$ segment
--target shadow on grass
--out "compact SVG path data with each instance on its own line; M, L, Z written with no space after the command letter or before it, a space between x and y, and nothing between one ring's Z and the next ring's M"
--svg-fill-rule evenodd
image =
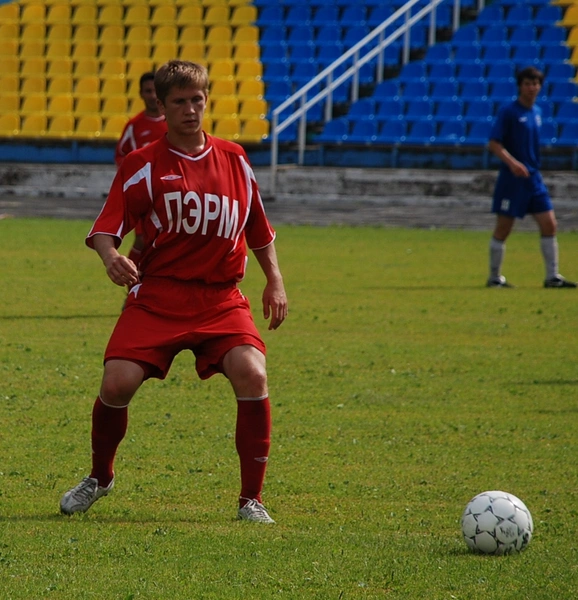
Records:
M5 320L28 320L26 319L35 320L59 320L90 319L108 319L118 317L120 313L114 314L91 314L87 315L83 314L75 315L0 315L0 321Z

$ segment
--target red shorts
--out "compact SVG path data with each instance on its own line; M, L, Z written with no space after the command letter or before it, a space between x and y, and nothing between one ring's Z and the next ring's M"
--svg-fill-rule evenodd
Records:
M145 368L145 379L150 377L165 378L176 355L183 350L191 350L196 358L196 369L201 379L206 379L217 373L223 372L222 361L226 353L233 348L242 345L252 345L265 354L265 345L254 323L248 301L234 284L223 284L209 285L197 282L185 282L164 278L146 277L142 284L132 288L106 348L104 360L117 359L132 360Z

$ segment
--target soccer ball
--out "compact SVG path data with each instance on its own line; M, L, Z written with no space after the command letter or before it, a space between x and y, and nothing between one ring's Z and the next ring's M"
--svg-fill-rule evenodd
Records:
M509 493L501 491L486 491L475 496L467 505L462 515L461 526L465 542L472 551L486 554L501 555L519 552L525 549L531 540L533 529L533 522L531 514L525 504L517 497Z

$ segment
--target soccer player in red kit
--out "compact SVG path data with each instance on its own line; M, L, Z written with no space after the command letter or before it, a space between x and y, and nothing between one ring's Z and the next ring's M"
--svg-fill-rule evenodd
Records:
M166 134L167 130L166 120L157 103L157 98L154 83L154 72L147 72L141 75L139 82L139 94L144 103L144 110L133 117L127 122L115 149L115 162L118 168L126 156L134 150L148 145ZM128 256L138 265L142 251L144 247L144 242L141 224L135 225L135 238Z
M173 60L160 67L154 78L158 101L167 121L168 135L127 156L118 170L103 208L85 242L98 253L112 282L120 286L131 286L124 311L120 315L105 352L103 381L92 412L92 472L61 498L60 508L64 514L87 511L96 500L109 493L114 483L113 464L117 449L127 430L128 405L143 382L150 377L165 378L176 354L185 349L195 354L197 371L202 380L220 372L229 379L237 400L236 445L240 460L241 484L237 517L250 521L272 523L261 497L270 444L270 409L265 357L265 346L251 316L249 304L237 286L244 275L249 246L267 279L262 297L263 313L271 330L277 329L287 316L287 300L274 246L275 233L266 217L255 177L244 150L237 144L212 137L201 130L208 97L208 77L206 69L198 64ZM123 238L141 220L144 225L146 243L138 271L133 261L117 252Z

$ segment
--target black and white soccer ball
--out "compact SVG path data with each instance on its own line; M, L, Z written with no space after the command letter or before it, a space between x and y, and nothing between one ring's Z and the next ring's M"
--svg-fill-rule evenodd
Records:
M533 522L531 514L524 502L512 494L501 491L487 491L474 496L467 505L462 515L461 524L462 531L465 542L472 551L485 554L500 555L509 554L523 551L529 545L533 531Z

